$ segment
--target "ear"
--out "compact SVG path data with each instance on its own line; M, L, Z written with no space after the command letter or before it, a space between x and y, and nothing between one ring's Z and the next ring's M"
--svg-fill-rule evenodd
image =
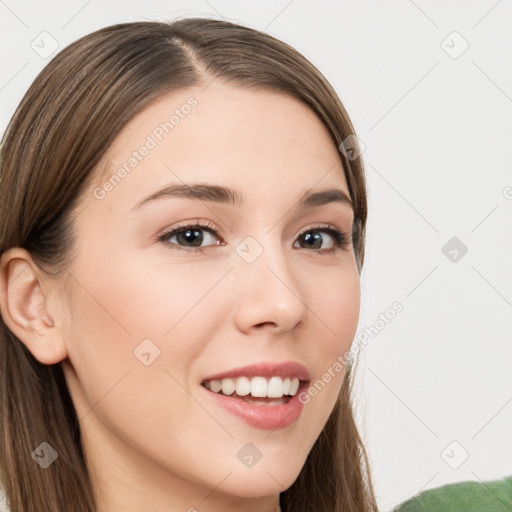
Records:
M28 349L37 360L44 364L56 364L68 356L67 347L64 341L58 320L51 315L47 308L47 292L52 289L52 283L44 279L43 273L35 263L29 252L22 248L16 247L4 252L0 259L0 310L3 321L11 331Z

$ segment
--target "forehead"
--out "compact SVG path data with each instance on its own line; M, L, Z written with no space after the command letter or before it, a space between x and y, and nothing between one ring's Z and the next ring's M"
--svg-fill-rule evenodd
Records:
M158 98L130 120L118 135L100 163L95 187L111 181L109 200L121 202L125 211L147 194L155 191L159 186L192 182L211 182L242 190L247 202L254 196L267 195L268 202L285 194L297 196L316 185L321 188L336 186L349 194L338 151L326 127L312 110L298 99L278 92L243 88L215 81L204 89L197 87L169 92Z

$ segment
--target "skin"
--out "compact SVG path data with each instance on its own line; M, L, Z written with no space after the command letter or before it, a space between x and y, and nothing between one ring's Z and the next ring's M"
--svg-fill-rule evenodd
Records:
M327 222L350 234L354 213L347 204L333 203L300 211L296 205L303 192L337 188L349 193L338 151L323 124L307 106L284 94L238 88L217 80L205 89L192 88L165 94L132 119L116 139L96 171L95 181L82 195L74 225L79 248L74 262L58 280L50 280L23 249L13 248L1 257L2 314L8 326L42 364L61 363L81 424L87 461L101 509L112 512L151 511L279 511L278 495L294 482L333 408L342 383L342 370L306 405L297 421L285 428L270 431L254 428L206 399L199 383L208 375L258 361L296 361L307 366L314 383L349 348L356 332L360 303L360 284L352 244L337 249L332 255L319 253L335 246L334 238L316 227ZM92 192L114 173L173 110L184 104L193 95L199 103L135 168L100 201ZM183 198L161 198L131 211L135 204L168 184L206 182L235 188L245 197L243 207ZM204 253L199 253L175 236L165 243L156 239L164 230L188 220L210 222L220 231L218 236L202 230ZM234 249L248 236L253 236L264 252L249 265ZM148 337L160 350L160 356L146 367L133 352ZM243 466L236 454L247 442L254 443L263 456L251 469ZM298 235L307 228L322 235L321 249L309 247Z

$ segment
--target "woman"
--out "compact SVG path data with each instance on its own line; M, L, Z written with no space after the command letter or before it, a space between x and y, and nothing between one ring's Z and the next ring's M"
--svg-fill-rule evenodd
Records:
M36 78L11 119L1 146L1 389L0 477L12 512L49 511L207 510L212 511L377 511L367 457L354 422L351 401L353 366L350 350L358 320L367 210L365 181L353 127L337 95L318 70L294 49L266 34L229 22L190 18L169 23L135 22L103 28L76 41L57 55Z

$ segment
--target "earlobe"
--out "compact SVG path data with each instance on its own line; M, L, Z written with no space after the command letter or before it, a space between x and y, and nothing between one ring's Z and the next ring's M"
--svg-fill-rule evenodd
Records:
M67 357L67 348L60 331L51 315L47 309L47 303L41 274L28 251L22 248L16 247L5 252L0 259L0 309L3 321L9 329L28 349L37 360L44 364L55 364Z

